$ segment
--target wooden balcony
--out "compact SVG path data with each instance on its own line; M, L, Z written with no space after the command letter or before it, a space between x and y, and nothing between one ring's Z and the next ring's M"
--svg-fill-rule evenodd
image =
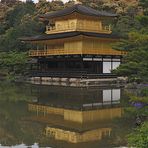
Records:
M82 54L82 50L81 49L71 50L57 49L50 49L46 50L30 50L29 52L29 56L43 56L58 55L69 55Z
M74 49L50 49L46 50L30 50L29 52L29 56L34 57L45 56L60 55L80 55L84 54L97 55L124 55L128 53L124 51L119 51L112 49L103 49L105 50L98 49L91 49L87 50L89 49L84 50L78 49L72 50Z
M59 33L65 32L78 31L91 32L100 33L104 33L109 34L113 31L111 31L111 26L109 25L110 26L106 26L102 27L102 29L97 28L99 27L93 27L89 25L84 26L78 25L71 26L67 25L66 25L63 27L58 28L54 27L46 26L46 34L50 34Z

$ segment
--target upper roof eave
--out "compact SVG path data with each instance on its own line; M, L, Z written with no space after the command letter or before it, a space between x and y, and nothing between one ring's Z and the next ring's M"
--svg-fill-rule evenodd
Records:
M75 4L77 5L73 5L72 7L65 8L65 9L53 12L38 16L41 18L47 20L45 19L50 19L63 16L69 15L75 12L86 15L98 17L116 17L119 15L110 13L103 11L98 11L92 8L84 6L80 4Z

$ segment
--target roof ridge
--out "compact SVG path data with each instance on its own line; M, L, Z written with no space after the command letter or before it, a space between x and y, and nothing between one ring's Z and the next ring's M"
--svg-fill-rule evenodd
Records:
M74 5L73 5L70 7L65 8L61 10L55 11L50 13L46 13L46 14L40 16L40 18L44 18L45 20L48 19L56 17L59 17L71 14L74 12L76 12L86 15L100 17L100 16L109 17L115 17L118 15L104 11L100 11L92 8L90 7L85 6L80 4L76 4Z

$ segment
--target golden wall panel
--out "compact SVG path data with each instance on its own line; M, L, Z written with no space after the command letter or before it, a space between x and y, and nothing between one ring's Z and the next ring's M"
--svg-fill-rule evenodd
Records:
M84 19L77 18L73 19L68 18L70 19L60 20L56 20L55 22L55 26L49 26L51 25L46 26L46 33L49 34L64 32L75 31L83 31L90 32L105 33L110 34L111 32L111 30L110 25L106 26L102 25L102 24L101 20L95 19L97 20L91 19L82 18Z
M64 110L64 119L70 121L81 123L87 122L100 121L108 120L112 119L116 117L121 117L122 113L122 108L120 107L118 108L102 109L87 111L85 111L81 112L83 111L68 110Z
M81 123L83 123L83 112L81 111L70 110L66 109L65 111L64 109L64 120L76 122Z
M104 109L100 109L91 111L87 111L83 112L83 122L87 122L98 121L110 120L116 117L121 117L122 115L122 108L120 107L118 108L114 108Z
M77 50L77 51L81 52L82 50L82 41L74 41L72 42L65 42L64 45L64 51L65 49L68 53L70 51L68 50L73 50L73 51ZM78 50L78 49L79 49L80 50Z

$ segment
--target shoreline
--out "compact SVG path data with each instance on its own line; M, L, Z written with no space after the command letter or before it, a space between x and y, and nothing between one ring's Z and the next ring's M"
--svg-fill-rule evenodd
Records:
M28 78L27 77L26 82L33 84L42 85L59 86L77 87L105 87L109 86L111 87L115 86L120 87L125 85L127 81L127 79L123 77L111 78L98 78L94 79L80 78L68 78L52 77L30 77L32 78Z

